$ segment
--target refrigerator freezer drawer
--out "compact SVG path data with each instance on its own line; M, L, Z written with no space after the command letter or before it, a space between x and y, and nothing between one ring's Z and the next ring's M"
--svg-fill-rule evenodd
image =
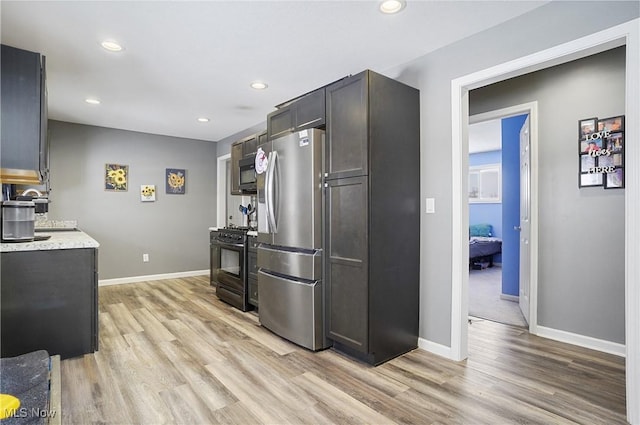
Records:
M259 319L261 324L275 333L299 345L314 351L327 348L327 341L324 337L324 331L322 305L322 283L318 281L311 283L303 283L270 274L260 270L258 274L259 284L260 310Z
M322 250L304 252L282 249L263 245L258 248L258 256L257 263L259 268L285 275L298 277L303 279L312 280L320 280L322 277Z

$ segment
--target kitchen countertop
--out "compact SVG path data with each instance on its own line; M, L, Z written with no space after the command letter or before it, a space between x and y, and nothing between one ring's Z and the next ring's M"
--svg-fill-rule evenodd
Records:
M0 252L11 252L26 251L49 250L71 249L90 248L99 248L99 243L84 232L79 230L62 230L58 227L51 231L36 228L35 236L51 236L51 238L44 241L38 241L11 243L0 243Z

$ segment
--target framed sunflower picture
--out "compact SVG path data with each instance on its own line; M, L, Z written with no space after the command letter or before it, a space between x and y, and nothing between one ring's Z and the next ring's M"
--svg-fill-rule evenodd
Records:
M186 169L179 169L167 168L166 171L165 181L166 183L166 194L185 194L186 188Z
M105 183L104 188L108 191L128 191L128 165L112 164L105 164Z

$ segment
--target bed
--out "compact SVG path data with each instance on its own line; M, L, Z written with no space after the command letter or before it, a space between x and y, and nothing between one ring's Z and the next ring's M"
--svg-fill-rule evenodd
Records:
M493 229L491 224L477 224L475 225L470 225L469 240L469 263L471 268L485 268L481 265L488 263L488 267L493 267L494 255L501 253L502 241L501 239L493 236Z

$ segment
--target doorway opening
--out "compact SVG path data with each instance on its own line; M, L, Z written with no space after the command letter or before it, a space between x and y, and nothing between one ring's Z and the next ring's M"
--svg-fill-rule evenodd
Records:
M451 93L452 109L452 238L453 242L452 257L451 359L462 360L467 357L467 323L468 301L466 295L469 275L462 269L466 262L468 211L467 192L462 190L465 185L467 160L462 154L467 148L467 134L469 103L469 90L537 70L584 57L626 44L626 92L632 92L640 86L640 59L638 18L626 23L490 68L460 77L452 81ZM640 190L638 170L628 171L625 195L625 324L626 380L627 420L632 423L640 421L640 380L637 372L640 368L640 341L638 329L640 322L640 265L636 260L640 249L636 241L640 235L640 224L636 219L640 214ZM640 132L640 99L636 96L629 96L625 98L626 132L636 137ZM634 145L625 151L626 161L640 162L640 149ZM530 332L535 334L535 320L531 318ZM532 263L531 275L535 275L537 265ZM532 195L536 192L532 181ZM537 251L537 247L531 246L532 251ZM533 309L532 316L537 313Z
M476 116L470 117L469 134L469 312L470 319L479 318L520 327L528 327L530 300L526 276L520 277L520 270L526 271L529 267L529 255L526 251L521 255L521 241L530 239L529 234L522 234L522 228L529 230L527 225L529 204L529 158L530 110L535 109L535 104L518 106L514 108L525 112L514 115L512 111L495 111ZM526 144L521 147L523 136L527 138ZM521 281L525 283L521 288Z

